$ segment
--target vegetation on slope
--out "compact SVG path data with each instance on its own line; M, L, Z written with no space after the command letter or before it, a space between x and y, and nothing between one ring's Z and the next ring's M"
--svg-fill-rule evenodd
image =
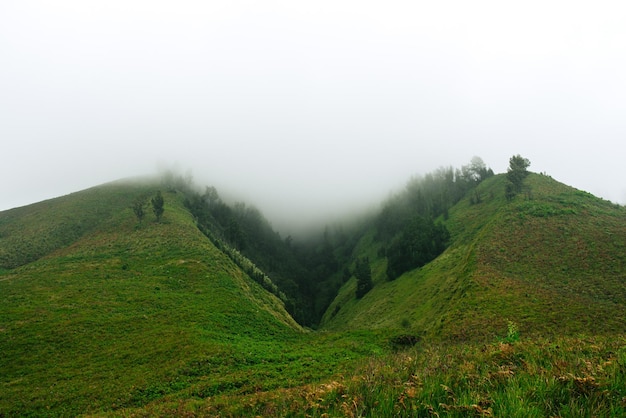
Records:
M242 202L238 202L231 206L221 200L215 187L206 187L204 193L197 192L191 183L181 189L186 196L185 205L192 213L199 229L217 246L224 251L247 272L260 283L283 300L289 313L302 325L314 325L312 293L307 291L309 285L313 282L311 273L303 266L295 251L290 239L283 241L279 234L273 230L271 226L259 210Z
M622 335L611 338L601 337L563 337L513 342L493 342L485 344L428 344L396 353L372 357L365 361L353 372L326 382L273 391L242 395L223 395L207 399L168 400L152 403L143 408L124 411L129 416L175 416L234 417L247 416L332 417L393 417L438 416L461 417L474 416L491 417L539 417L624 416L626 412L626 339Z
M193 214L200 229L215 242L224 242L247 258L275 283L291 315L302 325L316 328L325 312L343 284L357 272L359 258L354 256L354 247L373 223L377 231L376 240L380 242L380 251L388 258L387 277L392 280L405 272L424 265L440 254L448 244L448 231L442 223L434 220L440 216L447 217L448 212L464 195L493 174L479 157L474 157L469 164L458 169L448 167L410 180L405 191L385 202L381 212L349 225L326 226L318 236L309 236L296 242L292 237L281 238L258 209L240 201L230 205L223 201L214 187L206 187L202 193L189 181L171 172L166 176L171 188L185 192L187 206ZM371 285L359 286L359 296L366 294Z
M449 218L445 223L451 234L451 245L441 256L423 268L411 271L392 282L387 282L384 277L386 259L380 255L380 245L374 238L375 228L364 238L356 250L355 256L368 255L372 260L375 288L359 301L353 297L354 281L349 281L325 314L323 324L326 329L390 329L435 338L458 339L493 338L508 320L515 322L524 333L548 335L558 333L573 335L593 329L594 333L610 333L625 328L626 273L623 268L626 262L626 212L623 208L561 184L546 176L531 173L525 181L527 192L507 201L505 194L507 178L503 175L487 179L449 211Z
M626 272L623 268L626 262L626 253L621 250L626 244L626 211L621 207L559 183L548 177L534 174L528 177L526 184L530 192L528 197L518 196L490 219L490 224L482 229L473 240L474 270L471 277L475 289L456 314L467 318L480 314L487 320L505 317L518 322L522 331L548 335L555 332L573 335L578 332L611 333L624 328L626 317ZM472 212L459 207L459 222L468 222Z
M0 415L195 416L413 416L418 415L481 416L620 416L626 412L625 302L626 213L625 209L526 170L528 161L517 156L524 173L494 176L477 160L460 170L447 169L410 181L405 191L384 203L381 213L351 227L327 227L317 239L297 244L289 237L282 239L255 208L239 203L229 207L209 188L204 196L191 191L189 180L174 178L161 184L112 184L0 214L0 396ZM417 252L430 252L429 239L437 250L426 259L406 264L389 273L399 248L413 245ZM158 189L163 190L163 212L140 218L136 201L158 201ZM323 311L322 332L304 332L285 310L284 300L300 320L313 325ZM450 234L443 247L435 242L437 229Z
M0 268L9 269L25 265L68 245L116 217L132 203L138 196L148 193L150 189L137 181L130 194L123 181L112 183L69 195L64 198L52 199L35 204L0 212Z
M315 344L306 345L308 363L292 362L298 347L306 344L300 328L284 310L282 302L255 283L199 232L177 193L164 193L165 209L161 222L148 221L138 224L129 205L113 215L67 247L59 248L36 261L0 274L0 371L0 415L71 415L143 404L166 394L183 391L189 396L203 396L232 390L244 392L296 384L325 375L332 364L326 353L309 351ZM76 201L80 210L117 201L107 198L107 188L94 192L103 194L90 205L82 205L85 197L77 194L44 204L61 207L73 214L72 201ZM130 201L137 193L154 192L155 187L125 185L110 189ZM54 218L48 216L29 221L33 230ZM368 350L364 347L346 348L346 356Z

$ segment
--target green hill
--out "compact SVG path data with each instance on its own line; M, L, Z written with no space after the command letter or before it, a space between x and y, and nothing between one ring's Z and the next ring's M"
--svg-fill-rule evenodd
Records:
M114 217L119 216L119 211L130 207L133 200L141 194L146 194L150 189L144 186L135 186L129 189L125 183L112 183L107 185L96 187L60 198L52 199L38 203L5 211L0 213L0 268L8 269L18 267L36 260L60 248L70 245L84 235L104 225Z
M544 175L529 174L522 193L507 201L505 175L471 178L446 169L433 176L409 182L408 190L420 199L398 198L384 209L384 223L370 217L350 228L327 229L318 238L304 244L282 239L256 209L214 201L207 212L202 196L151 180L113 183L0 213L0 416L365 416L466 415L527 416L624 415L626 360L624 333L626 329L626 209L562 184ZM423 214L438 213L450 236L446 249L431 262L388 280L387 255L401 241L403 228L414 216L414 204L422 205ZM148 199L164 189L165 211L160 223L146 206L147 217L140 222L131 209L137 198ZM285 299L302 318L315 318L339 288L316 333L300 327L285 310ZM361 299L356 298L355 261L368 261L374 286Z
M326 313L322 323L323 329L394 329L398 332L421 335L436 339L492 339L506 331L508 322L514 323L522 334L549 335L555 334L572 335L579 333L607 334L626 329L626 209L562 184L547 176L532 174L525 181L527 191L508 202L504 195L506 176L500 175L487 179L449 211L449 218L445 223L451 234L450 247L435 260L421 268L406 273L394 281L386 281L386 259L380 255L380 243L375 240L375 227L371 228L356 248L354 257L369 256L375 287L360 300L355 299L356 279L348 281Z
M246 393L269 388L302 384L304 380L327 375L334 362L322 356L337 356L336 350L342 350L345 356L362 348L349 349L340 343L324 352L303 331L286 312L282 302L251 279L199 231L184 205L181 193L165 193L165 214L158 224L150 212L140 225L130 208L136 197L154 195L158 184L113 183L63 197L0 213L0 248L3 269L0 276L0 416L57 415L67 416L141 405L169 394L182 393L182 397L203 397L230 391Z

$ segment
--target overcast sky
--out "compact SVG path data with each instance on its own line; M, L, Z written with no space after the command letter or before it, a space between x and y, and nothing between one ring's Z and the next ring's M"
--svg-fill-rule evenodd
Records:
M154 173L159 165L191 169L197 182L240 193L275 220L282 216L295 219L321 216L350 204L377 200L402 187L412 174L425 173L442 166L466 164L476 154L497 172L505 172L510 156L518 153L531 160L531 171L550 173L555 179L619 203L626 203L626 4L621 1L305 1L117 1L51 1L7 0L0 1L0 210L32 203L124 177Z

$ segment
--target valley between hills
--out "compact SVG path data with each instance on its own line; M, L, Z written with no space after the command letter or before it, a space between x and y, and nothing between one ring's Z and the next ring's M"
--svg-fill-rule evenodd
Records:
M302 237L281 236L257 208L244 203L223 201L215 187L195 185L172 172L160 177L118 181L0 213L0 416L92 416L105 417L166 416L347 416L481 416L626 416L626 208L528 170L529 161L514 155L508 173L495 174L478 159L459 169L445 168L410 180L403 190L382 203L379 210Z

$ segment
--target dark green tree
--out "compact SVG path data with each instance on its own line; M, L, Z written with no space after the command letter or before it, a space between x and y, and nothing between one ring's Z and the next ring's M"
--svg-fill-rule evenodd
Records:
M237 250L241 251L246 248L246 241L244 232L241 227L241 225L237 221L233 215L229 220L225 231L226 237L230 244L234 246Z
M505 187L505 197L507 201L510 201L515 197L516 193L514 184L510 181L507 181Z
M164 212L164 200L161 191L157 191L156 195L151 199L152 209L153 207L153 212L156 218L156 221L159 222Z
M440 223L435 223L431 220L419 216L415 216L412 221L408 224L404 232L392 243L387 252L388 265L387 268L387 275L390 280L394 280L403 273L422 266L431 261L444 251L447 245L449 238L449 233L446 227Z
M365 258L360 258L356 260L355 269L355 274L357 281L356 297L359 299L369 292L373 286L371 275L371 270L369 260L366 256Z
M140 223L141 223L145 216L145 212L144 208L147 200L145 197L138 197L133 203L132 207L133 211L137 218Z
M507 171L507 177L508 181L512 184L512 189L516 194L521 192L524 179L526 178L529 173L526 169L530 166L530 162L528 159L524 158L518 154L519 155L512 156L509 161L509 167Z

